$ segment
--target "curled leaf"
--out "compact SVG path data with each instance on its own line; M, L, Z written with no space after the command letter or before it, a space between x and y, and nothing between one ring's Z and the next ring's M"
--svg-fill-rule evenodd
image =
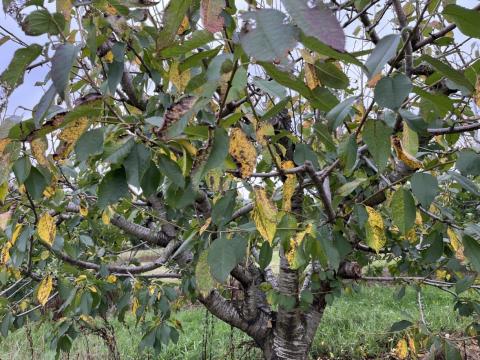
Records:
M277 210L274 204L267 196L265 189L258 186L254 189L255 193L255 205L252 214L252 218L255 223L257 229L263 238L268 241L271 246L276 232L277 222Z
M239 128L236 128L232 130L230 137L229 152L234 159L240 167L240 173L242 178L246 178L252 175L256 166L257 154L254 146L248 139L245 133Z
M157 135L161 136L169 127L178 122L191 110L196 101L196 97L192 96L187 96L182 98L178 101L171 105L166 111L163 118L163 122L157 126L154 130Z
M416 170L421 168L422 167L422 163L417 159L406 151L402 146L400 139L393 135L392 140L393 146L396 152L398 159L405 163L409 168Z

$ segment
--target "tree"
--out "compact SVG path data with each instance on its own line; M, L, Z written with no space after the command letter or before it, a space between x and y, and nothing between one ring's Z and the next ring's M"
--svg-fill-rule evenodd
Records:
M172 315L182 301L198 300L214 315L249 335L267 359L306 359L325 307L354 279L365 278L360 268L379 258L390 261L393 277L381 277L382 281L405 279L445 288L455 286L456 306L463 315L478 311L478 304L461 294L473 285L480 266L480 235L476 218L463 216L464 201L475 211L480 193L475 180L480 173L476 131L480 126L480 61L478 57L478 5L470 10L447 1L348 1L325 4L303 0L262 1L196 0L170 1L165 7L153 2L120 0L76 2L57 0L55 9L39 0L22 5L14 0L3 0L5 12L15 18L32 43L27 43L1 26L3 39L19 45L0 80L3 117L0 129L0 227L2 231L2 335L40 317L49 310L62 315L51 341L56 349L68 351L78 331L77 323L92 324L94 318L107 318L107 311L122 320L130 308L145 329L141 347L159 348L178 338L180 325ZM25 73L48 67L40 103L25 117L5 115L8 98L23 82ZM121 257L122 253L144 247L157 254L153 261ZM233 278L242 295L233 297L226 282ZM437 270L449 272L449 282L431 277ZM278 269L271 264L278 257Z

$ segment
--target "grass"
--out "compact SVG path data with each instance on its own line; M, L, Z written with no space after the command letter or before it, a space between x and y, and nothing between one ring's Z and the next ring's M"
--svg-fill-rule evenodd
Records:
M352 358L359 359L376 356L389 351L393 344L392 335L387 332L393 322L404 319L415 321L419 319L415 290L408 288L404 298L398 302L393 296L397 289L378 285L360 287L360 291L344 295L327 308L312 348L312 358L325 355L334 358ZM132 318L127 323L128 327L113 320L117 342L122 359L151 359L178 360L202 358L204 347L203 338L207 330L210 334L207 349L207 355L212 355L211 359L257 359L260 355L258 351L251 348L249 339L236 330L219 320L208 317L209 325L205 326L206 318L204 308L190 308L179 313L177 317L181 321L184 331L178 343L170 346L157 356L139 353L137 346L141 338L140 330L136 328ZM452 297L443 291L432 288L426 288L423 293L426 321L433 331L462 331L468 323L468 319L459 317L453 310ZM0 359L32 359L25 328L11 334L0 342ZM106 347L100 339L94 336L81 335L76 340L69 359L98 359L107 357ZM55 355L44 338L51 330L52 324L31 325L32 338L34 345L34 359L54 359Z

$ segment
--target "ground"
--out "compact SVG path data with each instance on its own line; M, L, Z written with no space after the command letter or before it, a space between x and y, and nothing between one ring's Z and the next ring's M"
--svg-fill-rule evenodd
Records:
M415 323L419 318L416 295L413 289L408 289L404 298L398 301L393 297L399 288L376 285L360 287L358 292L346 293L327 309L312 349L312 359L333 359L337 358L348 359L381 358L390 353L398 338L387 331L394 322L405 318ZM192 306L177 314L184 331L177 345L171 345L157 356L153 354L140 354L137 348L140 338L140 330L136 328L133 319L129 319L126 326L117 322L113 322L122 359L160 359L169 360L200 359L205 352L208 359L258 359L259 353L251 347L251 342L237 330L232 331L228 325L218 320L206 317L205 310L200 307ZM434 331L440 331L444 334L461 334L470 320L459 317L453 310L451 295L438 289L425 288L423 297L427 324ZM11 334L0 342L0 359L31 359L31 351L24 329ZM93 336L79 336L68 359L93 359L106 358L107 351L102 341ZM36 359L54 359L55 355L44 338L52 324L31 325L34 355ZM207 332L208 343L203 340ZM207 320L210 326L204 326Z

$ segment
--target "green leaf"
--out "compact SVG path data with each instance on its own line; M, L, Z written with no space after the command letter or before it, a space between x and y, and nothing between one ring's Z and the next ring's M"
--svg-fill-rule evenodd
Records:
M148 197L156 193L161 180L161 174L156 165L153 161L150 161L149 167L147 169L141 181L141 187L143 191L145 196Z
M391 327L390 332L399 332L404 330L413 325L413 323L407 320L400 320L402 321L395 322Z
M150 163L151 155L150 149L146 147L143 143L135 143L130 152L123 162L123 165L126 171L127 178L127 182L132 185L136 187L140 187L141 181Z
M302 143L298 143L300 144L296 144L294 154L293 161L294 159L295 164L300 166L305 164L306 161L310 161L315 169L318 170L319 168L318 158L316 153L311 149L310 145Z
M231 219L235 204L236 192L237 191L231 190L225 193L222 197L218 199L213 207L211 217L213 223L219 226L223 226Z
M110 152L105 159L105 163L106 162L113 164L118 164L122 162L128 155L133 147L135 143L133 139L134 138L129 138L127 141L114 148L113 151Z
M35 125L35 127L37 130L40 126L42 121L48 113L51 106L54 100L56 95L56 91L55 86L51 85L48 90L44 93L34 111L33 118Z
M128 185L126 180L126 176L125 169L123 167L112 170L106 174L100 183L98 189L98 196L97 205L101 210L112 204L116 202L128 194Z
M269 243L267 241L263 241L260 249L258 262L260 267L262 270L266 268L270 263L272 259L273 254L273 250Z
M335 130L339 126L340 126L347 117L352 115L353 111L352 105L356 101L357 97L349 97L337 105L326 114L326 119L327 117L329 127L331 131Z
M465 88L470 91L474 91L474 86L468 80L464 75L462 71L457 70L453 69L450 65L446 64L443 62L428 55L424 55L418 60L425 61L428 63L437 71L442 75L456 84Z
M410 192L403 188L399 188L394 194L392 198L390 206L391 206L392 218L394 223L399 229L401 233L405 235L413 226L415 222L416 215L416 211L415 202Z
M449 4L444 8L443 14L455 24L460 30L464 34L470 37L480 38L480 34L479 19L480 14L478 10L474 9L468 9L455 4Z
M422 173L416 172L412 177L410 181L413 193L417 199L424 208L428 209L435 198L439 192L439 188L437 178L428 173Z
M87 160L91 156L98 155L102 154L104 146L104 128L97 128L83 133L75 145L75 149L76 157L78 161L83 161Z
M242 19L250 24L247 30L240 33L240 42L245 53L259 61L270 61L279 60L286 57L288 51L294 48L297 42L296 38L297 32L293 25L285 23L285 14L277 10L271 9L262 9L260 10L247 12L242 15Z
M302 80L301 80L289 73L280 70L274 65L270 63L266 62L260 62L259 64L264 68L268 75L280 84L297 92L306 98L310 98L312 94L311 93Z
M365 64L368 72L368 78L371 79L375 75L381 72L387 62L395 56L398 46L400 42L400 35L396 34L391 34L384 37L379 41L367 60Z
M123 75L124 69L125 44L121 42L116 42L112 47L112 52L114 56L114 60L109 64L108 69L107 79L108 83L108 87L110 94L114 95Z
M28 157L29 156L24 156L17 159L13 165L13 171L16 177L19 184L23 184L28 177L30 173L31 167L31 163Z
M229 144L229 138L227 132L222 128L216 128L214 132L214 137L211 151L208 159L205 165L204 169L204 173L212 169L222 166L228 154Z
M176 44L161 51L160 55L167 58L175 57L186 54L190 51L200 47L214 40L213 35L209 32L205 30L199 30L194 32L193 32L192 36L186 41L180 44Z
M208 250L208 263L210 267L210 272L213 276L218 282L223 283L227 280L231 270L238 264L237 259L235 251L235 247L231 244L237 239L229 240L224 236L222 236L213 242Z
M73 44L67 43L59 46L56 51L51 61L52 65L51 70L51 76L53 84L58 93L62 99L65 99L65 93L69 80L69 75L76 58L79 48Z
M344 89L348 87L349 83L349 79L334 63L330 62L325 62L317 61L315 64L315 70L318 77L322 85L333 88L338 89Z
M470 236L466 234L464 234L462 238L462 240L464 248L464 252L465 256L469 259L471 265L476 272L480 272L480 245L478 241Z
M413 92L434 106L434 107L438 112L441 117L445 116L448 112L453 110L454 104L454 100L443 94L438 93L434 93L428 92L414 85Z
M345 140L341 142L338 148L338 154L342 163L347 171L348 174L352 169L356 162L357 158L357 151L358 147L354 135L348 136Z
M28 14L22 23L22 28L26 35L35 36L45 34L56 35L63 31L65 27L65 19L63 15L59 13L50 14L48 11L49 10L41 9L32 12Z
M45 189L48 184L47 180L43 174L35 167L31 167L30 172L28 177L25 181L25 186L33 200L37 200L41 198Z
M42 48L39 44L34 44L27 47L16 50L12 60L5 71L0 75L0 86L6 88L7 95L12 92L15 88L23 83L24 75L26 67L31 63L41 54Z
M176 0L174 1L170 1L165 9L164 9L162 21L163 26L157 37L157 49L160 50L164 49L171 45L174 41L178 30L193 0Z
M422 243L423 244L431 245L423 251L422 252L423 259L426 264L430 264L434 263L443 255L444 249L443 236L441 232L435 230L428 234Z
M409 78L403 74L397 74L392 77L384 77L379 81L375 87L374 94L375 101L381 106L389 108L395 110L399 108L409 94L412 89L412 84Z
M480 191L475 183L469 179L455 172L451 171L447 172L462 188L476 196L480 196Z
M170 179L172 183L181 188L185 188L185 180L181 170L177 163L172 160L166 156L161 156L159 159L159 165L161 173Z
M345 35L342 27L336 17L328 7L321 2L310 2L307 0L282 0L283 4L293 20L307 36L311 36L319 40L335 49L343 52L345 49Z
M365 143L368 147L368 150L372 156L375 163L380 171L384 170L388 162L388 160L391 154L391 145L390 140L391 130L383 121L378 120L368 119L365 125L362 133L362 137Z
M286 94L286 91L284 87L274 80L266 80L258 77L254 77L253 81L254 85L261 89L263 91L267 93L272 96L277 97L281 99L285 98Z
M344 184L339 188L337 190L337 194L340 196L345 197L352 193L356 188L367 180L368 179L362 178L364 179L356 179L350 182Z
M466 149L459 152L456 164L456 168L464 175L471 175L476 176L480 175L480 155L471 149Z

